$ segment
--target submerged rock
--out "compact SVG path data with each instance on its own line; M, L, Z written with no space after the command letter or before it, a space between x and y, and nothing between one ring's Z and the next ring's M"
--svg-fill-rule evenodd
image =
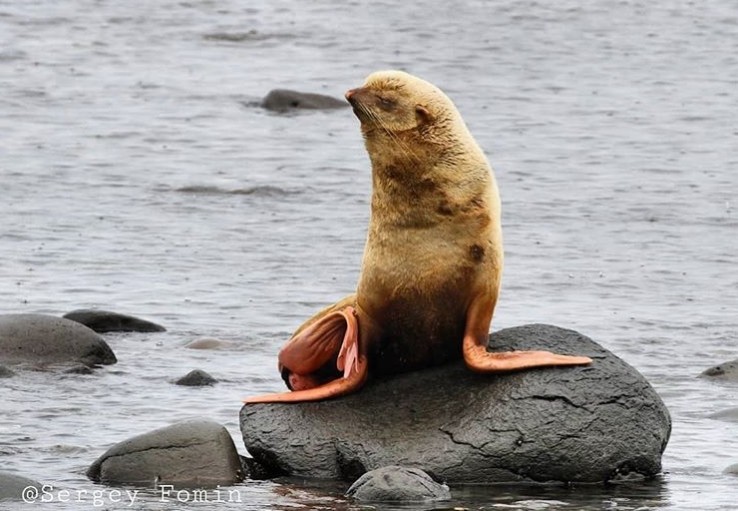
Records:
M738 422L738 407L733 407L735 408L730 408L709 414L707 417L713 419L720 420L728 422Z
M345 495L360 501L377 502L413 502L450 500L451 496L448 486L438 483L422 470L397 466L387 466L367 472L351 485Z
M700 374L700 377L716 378L722 380L727 380L738 381L738 359L736 359L707 369Z
M93 309L81 309L67 313L63 317L70 320L75 321L84 325L99 333L112 332L162 332L167 330L164 327L155 323L132 316L109 311Z
M91 465L86 474L92 480L110 484L169 484L179 487L226 485L241 481L243 477L240 459L229 433L222 425L206 420L192 420L178 423L137 436L119 443L110 448Z
M117 360L112 350L100 336L85 326L70 320L42 314L9 314L0 316L0 363L82 363L88 366L103 364L114 364Z
M201 338L189 342L184 347L188 349L205 350L227 350L235 348L237 343L211 338Z
M333 97L320 94L299 92L298 91L283 89L276 89L269 92L261 101L260 106L268 110L279 111L284 111L298 109L331 109L349 107L348 103Z
M723 470L724 475L725 474L736 475L738 476L738 463L730 465Z
M587 355L595 360L591 366L547 368L500 374L477 374L467 370L461 362L369 383L360 393L328 401L294 404L253 404L242 407L240 421L245 446L257 461L273 471L296 476L352 480L367 471L394 464L420 467L450 484L506 482L601 482L629 476L653 477L661 470L661 456L669 438L671 427L669 412L651 386L635 369L582 334L548 325L529 325L498 331L489 338L492 350L549 349L558 353Z
M8 368L4 366L0 365L0 378L9 378L15 376L16 373Z
M23 500L24 496L24 489L32 487L40 492L42 485L38 482L31 479L7 472L0 471L0 501L11 500Z
M175 384L185 386L206 386L213 385L219 382L208 373L202 370L197 369L192 371L175 381Z

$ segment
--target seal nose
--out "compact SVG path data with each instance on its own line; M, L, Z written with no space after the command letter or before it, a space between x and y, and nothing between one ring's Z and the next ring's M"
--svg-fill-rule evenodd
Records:
M345 97L348 102L351 103L352 103L352 99L353 99L357 91L357 89L350 89L345 93Z

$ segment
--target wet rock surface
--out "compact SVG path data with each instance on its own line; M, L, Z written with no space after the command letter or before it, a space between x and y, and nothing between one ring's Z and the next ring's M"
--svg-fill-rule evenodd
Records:
M669 438L671 427L670 414L652 387L635 369L588 338L576 332L548 325L528 325L495 332L490 339L491 350L549 349L558 353L588 355L595 361L590 366L540 369L492 375L470 373L461 362L370 383L357 394L318 403L245 405L241 411L241 429L245 445L257 461L275 471L297 476L353 480L367 471L390 465L402 465L423 468L449 484L535 481L598 482L630 477L652 477L661 470L661 456Z
M718 411L708 415L708 418L729 422L734 422L738 423L738 407L734 407L723 410Z
M202 370L197 369L190 372L184 376L178 379L174 382L176 385L187 386L208 386L216 384L219 381L213 377L208 373Z
M19 501L23 499L23 492L26 487L35 487L39 492L41 488L41 484L31 479L11 473L0 471L0 501L15 500Z
M67 313L63 317L70 320L75 321L84 325L99 333L112 332L162 332L167 330L164 327L155 323L129 315L104 310L90 309L81 309Z
M419 469L396 466L388 466L367 472L351 485L347 492L346 496L365 502L416 502L449 500L451 496L448 486L435 481L426 473Z
M308 93L285 89L276 89L269 92L261 101L260 106L265 109L280 112L299 109L317 110L318 109L332 109L348 107L348 103L334 97L315 93Z
M106 342L96 333L87 327L71 320L40 314L8 314L0 316L0 362L5 364L26 362L42 364L57 363L81 363L88 366L103 364L113 364L117 361L113 352Z
M707 369L700 374L700 377L709 378L714 378L720 380L738 381L738 359L726 362Z
M212 338L201 338L188 342L184 347L188 349L199 350L228 350L233 349L238 346L236 343Z
M222 425L208 420L192 420L178 423L134 437L114 445L92 464L86 473L90 479L109 484L171 484L177 486L207 486L231 484L242 480L243 476L240 459L229 433Z

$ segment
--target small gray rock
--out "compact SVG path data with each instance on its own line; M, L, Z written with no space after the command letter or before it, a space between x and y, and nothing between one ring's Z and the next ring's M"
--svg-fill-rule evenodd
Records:
M11 500L17 500L19 501L23 499L23 492L25 488L33 487L40 492L42 484L31 479L7 472L0 472L0 501Z
M137 436L119 443L110 448L91 465L86 474L91 480L111 484L140 484L144 485L171 484L180 487L226 485L241 481L243 477L240 459L229 433L222 425L206 420L191 420L178 423Z
M361 501L370 502L421 502L449 500L451 496L448 486L436 482L426 473L420 469L397 466L387 466L367 472L351 485L345 496Z
M710 368L704 371L700 375L700 377L706 377L715 378L723 380L731 380L738 381L738 359L736 359Z
M276 89L269 92L261 102L260 106L268 110L281 112L298 109L331 109L349 107L348 103L333 97L320 94L299 92L298 91L283 89Z
M38 314L8 314L0 316L0 361L6 363L81 363L89 366L101 364L113 364L117 361L113 352L106 342L96 333L87 327L76 322L54 316Z
M724 474L737 475L738 477L738 463L728 466L723 472Z
M99 333L112 332L162 332L167 330L164 327L155 323L132 316L104 310L90 309L81 309L67 313L63 317L70 320L75 321L84 325Z
M9 378L15 376L16 373L8 368L0 365L0 378Z
M200 338L192 341L183 346L188 349L203 350L228 350L236 347L236 343L212 338Z
M729 408L708 415L708 418L730 422L738 422L738 408Z
M206 386L213 385L219 382L208 373L202 370L196 369L175 381L175 384L185 386Z

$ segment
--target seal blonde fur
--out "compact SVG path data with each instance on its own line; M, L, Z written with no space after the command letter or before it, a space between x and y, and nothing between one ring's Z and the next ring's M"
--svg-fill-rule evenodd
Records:
M553 365L577 365L592 362L586 357L562 356L543 351L490 353L486 349L489 330L500 287L503 258L499 192L491 167L451 100L438 87L402 71L384 71L370 74L363 86L345 93L359 120L372 167L372 193L370 221L357 291L309 319L280 352L280 371L292 392L251 398L247 402L290 402L323 399L359 390L371 372L375 376L420 369L463 357L469 369L482 372L503 371Z

